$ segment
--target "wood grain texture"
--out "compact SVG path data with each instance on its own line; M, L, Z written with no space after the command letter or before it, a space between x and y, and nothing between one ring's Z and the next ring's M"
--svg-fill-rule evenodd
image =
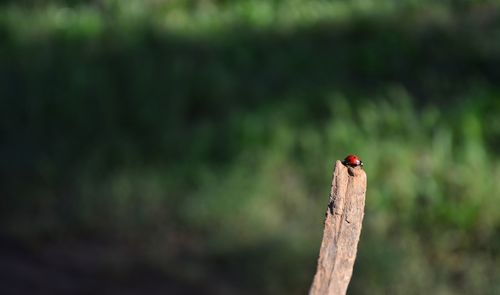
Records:
M335 169L334 169L329 203L324 224L323 240L321 245L316 274L309 292L310 295L335 295L346 294L347 288L352 275L354 263L357 252L357 246L359 241L364 213L366 186L367 181L366 174L360 167L353 168L344 166L340 161L336 161Z

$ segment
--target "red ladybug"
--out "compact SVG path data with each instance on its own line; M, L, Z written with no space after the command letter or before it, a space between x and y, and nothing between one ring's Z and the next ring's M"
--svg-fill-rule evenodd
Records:
M354 155L350 154L352 155L348 155L342 162L344 165L352 167L363 166L363 162L360 160L358 156Z

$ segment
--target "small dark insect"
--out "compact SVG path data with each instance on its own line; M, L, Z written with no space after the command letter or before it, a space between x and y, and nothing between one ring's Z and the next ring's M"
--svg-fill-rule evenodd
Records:
M350 154L352 155L348 155L342 162L343 164L347 166L354 167L360 166L363 167L363 163L358 156L354 155Z

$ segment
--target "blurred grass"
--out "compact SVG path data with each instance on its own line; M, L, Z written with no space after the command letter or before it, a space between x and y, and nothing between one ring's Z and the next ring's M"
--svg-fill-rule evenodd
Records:
M351 290L353 294L499 294L500 215L495 206L500 195L499 141L500 135L498 71L500 65L499 14L497 1L244 1L171 1L3 1L0 14L0 80L1 98L0 121L1 229L37 247L47 241L71 239L107 239L140 247L139 259L180 281L205 286L210 293L224 285L239 293L304 293L311 282L320 242L323 218L333 163L350 152L362 156L369 179L365 223Z

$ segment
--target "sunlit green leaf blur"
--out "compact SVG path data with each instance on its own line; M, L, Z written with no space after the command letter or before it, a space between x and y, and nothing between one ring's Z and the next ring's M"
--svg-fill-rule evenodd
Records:
M0 9L0 240L14 241L51 270L74 270L62 279L53 275L38 287L52 289L51 278L68 280L69 295L89 287L77 274L96 279L89 294L206 294L306 294L314 276L334 162L353 152L361 157L368 177L367 202L360 245L348 294L500 294L500 1L361 0L122 0L3 0ZM3 257L12 256L10 247L0 247L0 275ZM19 256L20 263L30 263L24 254Z

